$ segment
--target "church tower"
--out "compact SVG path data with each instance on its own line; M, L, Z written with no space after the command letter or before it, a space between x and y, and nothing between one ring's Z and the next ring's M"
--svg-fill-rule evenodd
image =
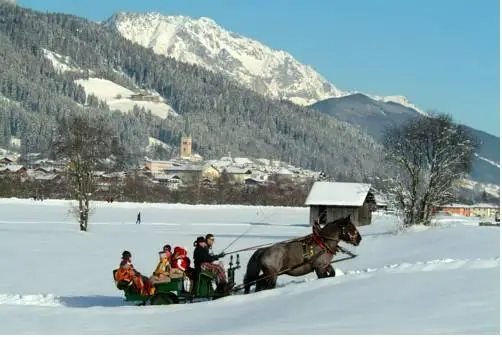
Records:
M183 134L181 138L181 142L180 157L182 158L191 157L192 155L192 140L191 135L189 135Z

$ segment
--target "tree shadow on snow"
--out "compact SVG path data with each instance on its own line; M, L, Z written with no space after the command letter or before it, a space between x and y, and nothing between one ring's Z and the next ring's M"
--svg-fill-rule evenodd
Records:
M81 308L104 307L114 307L129 306L132 304L125 302L124 297L116 296L93 295L91 296L60 296L59 300L61 304L67 307L74 308Z

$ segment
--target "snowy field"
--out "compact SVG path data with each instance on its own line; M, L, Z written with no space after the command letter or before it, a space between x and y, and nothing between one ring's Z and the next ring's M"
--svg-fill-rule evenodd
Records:
M146 110L150 110L155 115L162 118L166 118L169 115L177 116L178 115L171 106L168 105L163 99L159 102L143 101L136 101L129 98L135 92L106 79L90 77L89 79L81 79L75 80L75 83L82 85L87 95L93 94L101 100L104 100L112 110L118 110L127 113L133 109L135 105ZM117 94L121 96L121 98L117 98Z
M360 247L348 247L359 257L335 265L338 275L333 279L316 280L314 274L296 278L280 276L278 289L245 295L237 295L215 301L182 305L137 307L124 303L122 292L116 289L112 277L112 270L118 266L123 249L132 251L134 266L143 273L150 275L158 261L157 253L163 244L184 245L192 254L194 237L210 232L216 235L215 251L222 249L243 232L248 231L245 237L237 241L228 251L264 243L275 242L307 234L308 210L303 208L168 205L121 203L97 203L88 233L81 233L68 211L69 201L0 199L0 268L3 272L0 281L0 333L65 334L83 333L164 334L202 333L207 334L394 334L398 333L439 334L500 334L500 284L499 270L500 233L497 227L476 227L476 219L453 217L439 219L434 228L415 227L403 233L395 234L393 217L375 214L372 225L360 228L363 238ZM242 267L237 274L237 282L241 281L250 252L241 254ZM141 210L143 224L135 225L136 215Z

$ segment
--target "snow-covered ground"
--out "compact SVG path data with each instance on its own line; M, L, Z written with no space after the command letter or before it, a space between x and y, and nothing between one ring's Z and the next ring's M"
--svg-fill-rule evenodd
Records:
M477 220L455 217L439 219L434 228L415 227L406 232L395 234L394 217L375 214L373 225L360 228L364 240L358 248L345 246L360 255L355 259L336 264L338 277L318 281L313 274L296 278L280 276L278 289L245 295L237 295L211 302L165 306L136 307L124 303L122 293L114 287L112 271L118 264L123 249L131 250L136 268L149 275L157 264L157 251L166 243L185 246L191 252L195 237L210 232L216 235L215 252L221 250L243 232L249 231L227 251L287 239L308 233L308 209L299 208L226 206L194 206L161 204L97 203L88 234L81 233L68 212L68 201L0 199L0 270L0 333L98 333L179 334L183 333L226 334L260 334L264 333L301 334L367 334L419 333L500 334L499 228L473 226ZM250 252L240 254L243 267L237 272L237 281L241 281ZM135 225L136 213L141 210L143 224Z
M172 107L166 103L162 97L159 102L147 101L137 101L129 98L135 92L112 81L95 77L91 77L88 79L76 79L75 83L82 85L87 95L93 94L101 100L105 101L112 110L118 110L122 112L127 113L133 109L135 105L146 110L150 110L155 115L165 119L168 115L176 116L178 115ZM44 55L52 64L54 68L57 72L68 72L85 73L86 71L78 66L69 56L62 55L43 48ZM87 70L93 76L93 71ZM159 97L158 93L153 93Z
M137 101L130 98L130 96L134 94L134 92L114 82L100 78L92 77L88 79L81 79L75 80L75 83L82 85L87 95L91 94L95 95L99 99L105 101L112 110L118 110L126 113L131 111L135 105L146 110L150 110L153 114L165 119L169 115L177 116L178 115L171 106L166 103L162 97L160 102L146 101Z
M73 72L82 73L85 71L79 67L69 56L65 56L43 48L44 57L49 60L52 64L56 72L60 72L61 73L70 71Z

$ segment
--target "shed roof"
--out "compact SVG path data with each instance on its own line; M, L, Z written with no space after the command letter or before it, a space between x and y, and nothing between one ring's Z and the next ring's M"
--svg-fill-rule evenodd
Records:
M339 182L315 182L306 200L305 205L315 205L338 206L351 206L358 207L362 206L369 191L370 192L371 184Z
M26 168L24 166L20 165L7 165L2 167L2 171L18 172L19 171L25 169L26 171Z

